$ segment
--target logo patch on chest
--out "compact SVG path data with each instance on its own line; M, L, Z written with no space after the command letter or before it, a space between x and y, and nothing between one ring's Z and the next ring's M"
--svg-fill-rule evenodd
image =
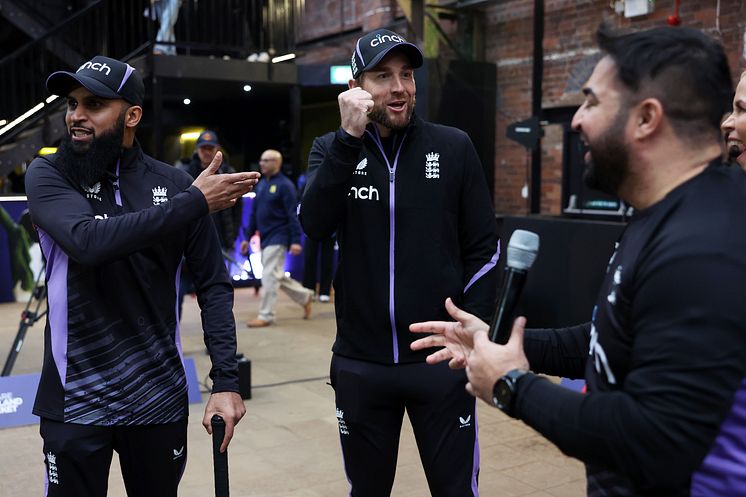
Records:
M438 179L440 175L439 174L439 153L434 152L426 153L425 172L425 179Z
M102 183L98 182L93 185L89 187L90 186L81 185L81 186L85 193L85 197L89 199L95 199L101 202L102 198L100 194L101 190L101 184Z
M165 187L157 186L152 189L153 198L152 199L154 205L158 205L164 203L168 201L167 192L167 188Z
M354 172L355 175L367 175L367 171L364 170L367 166L367 158L364 158L357 164L356 169Z

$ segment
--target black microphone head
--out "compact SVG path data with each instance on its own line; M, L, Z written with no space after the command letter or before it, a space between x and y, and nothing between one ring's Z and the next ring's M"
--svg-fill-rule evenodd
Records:
M532 265L537 256L539 248L539 237L536 233L520 229L514 231L508 244L507 251L507 267L523 271L527 271Z

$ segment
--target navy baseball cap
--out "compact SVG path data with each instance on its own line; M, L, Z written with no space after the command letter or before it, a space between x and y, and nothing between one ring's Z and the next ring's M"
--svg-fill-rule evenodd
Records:
M416 45L406 41L403 37L391 31L384 29L378 29L358 39L356 46L351 58L352 79L356 79L364 72L373 69L392 49L397 48L401 49L407 56L411 63L412 68L417 68L423 65L423 56L421 51Z
M214 131L208 130L203 130L200 134L196 141L196 147L208 146L206 145L219 147L220 145L217 135Z
M144 84L138 71L128 64L115 59L102 56L96 56L79 67L76 72L58 71L51 74L46 81L46 87L52 94L66 97L74 87L81 85L96 96L109 99L117 99L121 98L133 105L141 106L144 98Z

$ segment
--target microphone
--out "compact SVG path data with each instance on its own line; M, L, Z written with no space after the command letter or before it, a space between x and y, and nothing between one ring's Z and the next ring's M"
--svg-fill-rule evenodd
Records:
M502 290L489 331L489 337L491 341L503 345L508 342L512 325L514 312L522 292L527 273L536 258L539 248L539 237L536 233L524 230L515 230L510 239L507 249L507 261L505 269Z

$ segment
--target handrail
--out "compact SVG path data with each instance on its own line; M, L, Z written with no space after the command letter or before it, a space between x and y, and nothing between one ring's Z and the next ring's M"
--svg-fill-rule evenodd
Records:
M31 41L20 47L14 52L0 59L0 67L9 60L20 56L26 51L31 49L31 48L44 42L49 38L53 36L66 27L74 23L83 16L107 0L95 0L95 1L48 30L45 34Z
M71 70L92 56L99 54L125 60L152 47L156 37L157 23L152 17L151 0L96 0L56 25L41 36L0 59L0 118L11 122L44 100L48 95L44 84L46 76L56 69ZM293 51L305 0L224 0L197 1L193 0L182 0L180 15L175 27L177 54L245 56L263 51L282 53ZM0 136L0 145L8 142L10 136L18 134L14 131Z

